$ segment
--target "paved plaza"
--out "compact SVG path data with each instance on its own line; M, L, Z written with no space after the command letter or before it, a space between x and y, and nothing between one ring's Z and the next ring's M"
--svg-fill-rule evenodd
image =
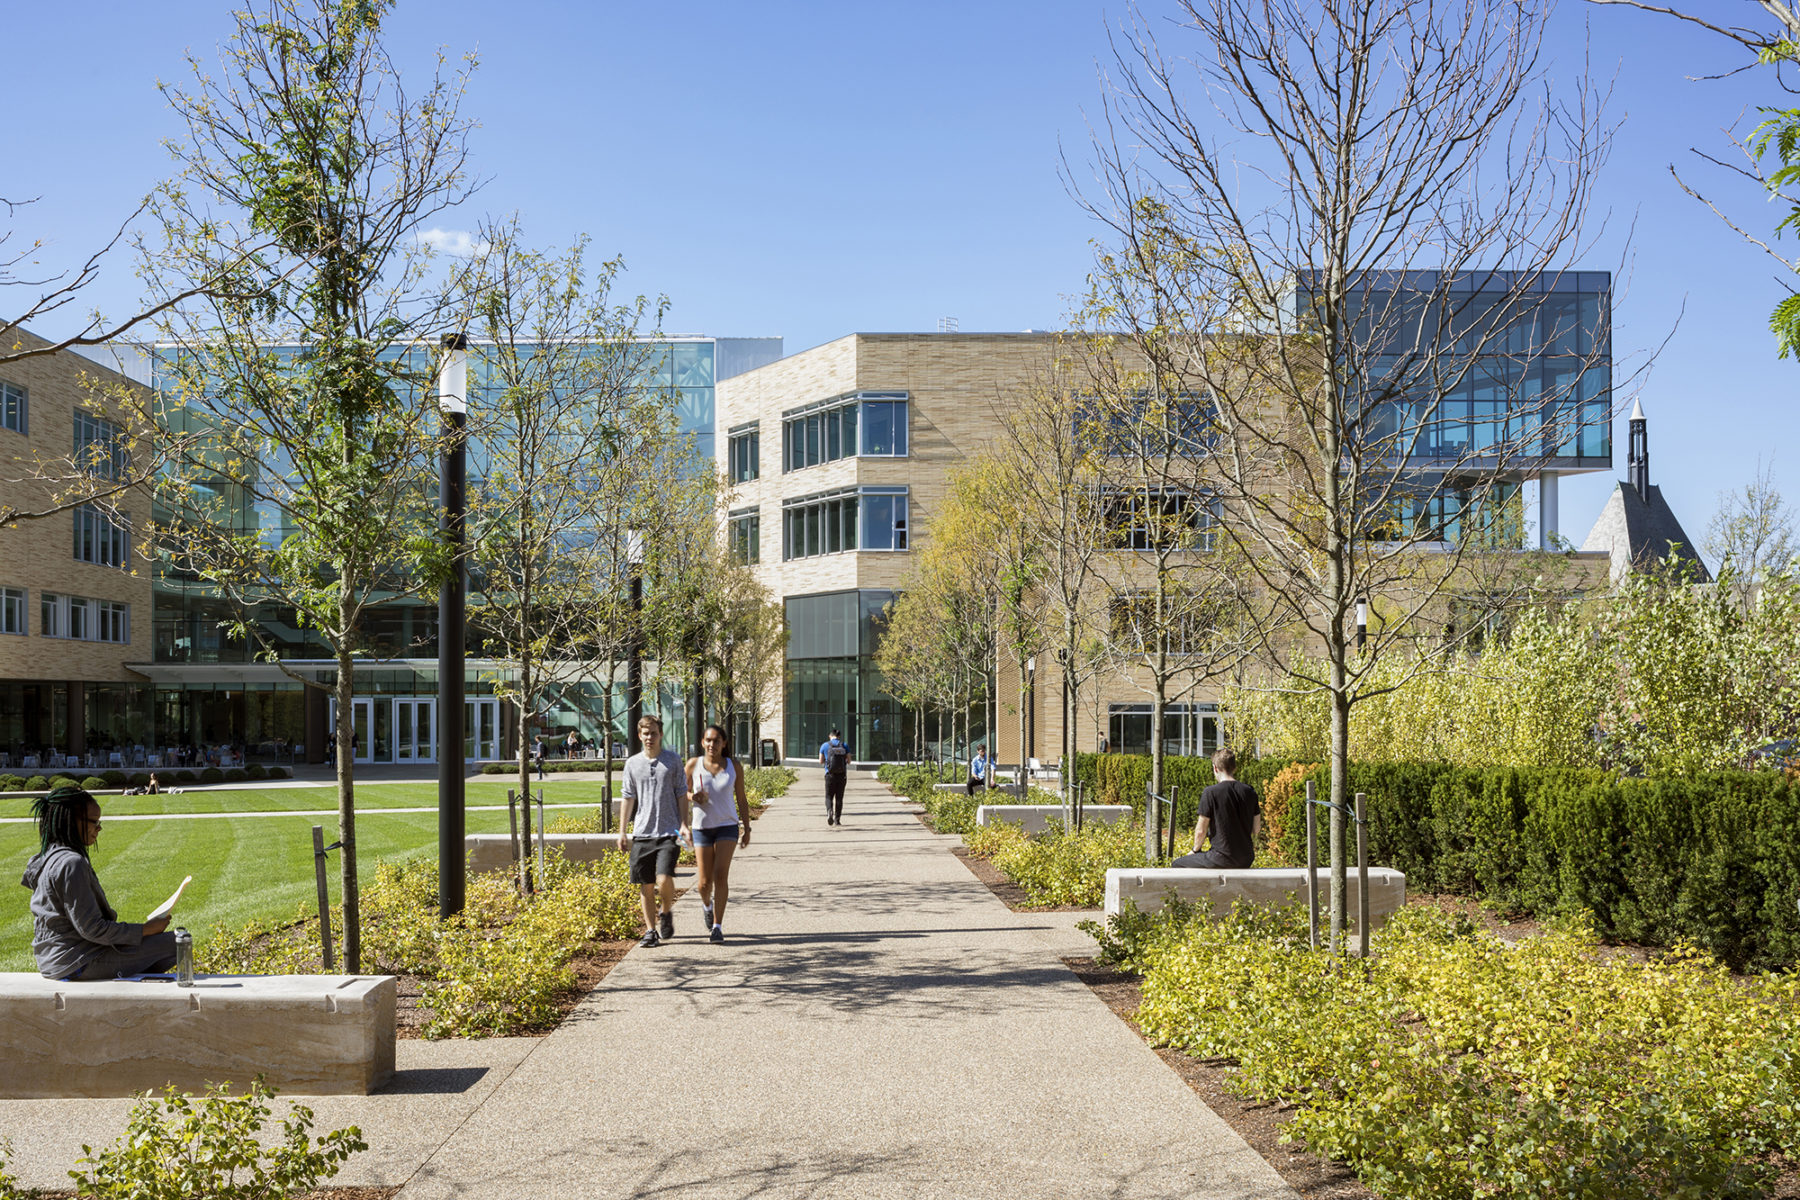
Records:
M818 774L809 772L756 823L754 844L736 860L726 945L707 944L692 893L677 905L677 938L655 950L634 949L550 1037L400 1044L398 1080L377 1096L310 1099L322 1129L357 1122L371 1145L334 1182L403 1185L406 1199L545 1197L1293 1197L1275 1172L1195 1096L1059 959L1093 950L1072 914L1011 913L948 852L957 839L931 835L883 785L853 773L842 827L825 826ZM0 1101L0 1133L11 1138L26 1186L57 1187L85 1143L104 1144L120 1132L129 1103L121 1101Z

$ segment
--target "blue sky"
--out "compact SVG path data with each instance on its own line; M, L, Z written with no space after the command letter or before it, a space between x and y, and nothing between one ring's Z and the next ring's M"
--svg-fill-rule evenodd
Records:
M1119 6L1043 0L868 3L488 4L403 2L389 24L389 46L407 69L421 68L437 45L481 55L465 109L481 123L472 143L477 167L491 181L450 228L516 209L534 240L561 243L585 231L599 253L625 255L629 290L670 296L669 331L784 336L790 353L853 331L934 329L940 316L957 316L964 331L1054 328L1081 289L1099 227L1072 202L1057 171L1064 152L1080 171ZM1742 487L1763 460L1790 501L1800 503L1796 363L1777 361L1765 319L1780 294L1775 265L1678 190L1667 170L1675 162L1760 234L1781 215L1741 184L1693 160L1689 147L1730 153L1720 130L1775 97L1760 73L1705 83L1689 79L1736 65L1726 45L1671 21L1624 8L1566 4L1553 16L1550 74L1570 80L1587 61L1614 86L1610 113L1623 123L1598 192L1610 233L1582 266L1616 270L1631 240L1614 312L1618 355L1660 353L1640 392L1651 421L1652 476L1697 539L1723 490ZM15 218L15 240L43 237L50 265L79 260L169 168L159 140L177 132L154 83L184 76L183 51L206 54L230 28L225 5L184 1L161 4L24 5L10 15L6 198L43 197ZM1567 479L1562 487L1563 532L1580 541L1625 465L1622 417L1611 476ZM137 291L122 255L92 294L103 311L125 312ZM1694 0L1735 20L1742 6Z

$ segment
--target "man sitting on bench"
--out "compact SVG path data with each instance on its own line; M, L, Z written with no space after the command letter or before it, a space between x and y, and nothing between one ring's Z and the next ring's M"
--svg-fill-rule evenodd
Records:
M1211 757L1216 781L1203 792L1199 802L1192 853L1173 860L1174 867L1227 868L1247 868L1253 865L1261 823L1259 798L1252 787L1235 779L1235 752L1224 746ZM1201 848L1210 832L1212 847L1203 852Z
M165 915L147 924L121 923L107 901L87 852L97 842L101 826L100 806L85 789L67 784L33 802L40 838L40 852L28 861L22 883L33 890L31 909L34 920L33 948L41 974L54 980L95 980L168 970L176 961L174 933L166 932L170 917Z

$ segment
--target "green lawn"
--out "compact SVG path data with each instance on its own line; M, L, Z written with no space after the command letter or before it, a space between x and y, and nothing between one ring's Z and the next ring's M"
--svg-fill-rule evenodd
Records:
M177 921L201 940L214 928L234 928L254 919L287 918L300 903L316 903L311 836L312 824L324 825L328 843L335 840L335 818L279 816L107 823L92 857L109 899L125 920L139 920L172 892L184 874L194 876L177 911ZM436 803L434 784L384 784L358 787L360 873L367 879L380 859L436 854L437 814L381 812L382 809ZM11 881L0 904L0 971L35 971L31 948L30 892L16 882L37 846L36 828L28 824L0 825L0 859ZM191 803L187 811L284 811L296 808L330 808L333 791L321 789L253 789L166 797L103 797L103 813L119 813L132 801L154 804ZM598 783L552 783L546 788L549 803L598 802ZM505 832L508 819L503 811L468 813L469 832ZM468 802L505 804L505 783L469 783ZM336 852L329 867L333 901L338 900ZM0 815L23 815L24 805L13 799Z
M99 797L104 813L123 815L156 813L336 810L336 790L330 787L188 790L179 795L134 796L104 795ZM434 782L414 783L369 783L356 786L358 811L380 808L436 806L438 785ZM545 791L546 803L598 802L602 791L599 781L560 781L553 776L547 783L533 783L533 788ZM509 783L516 790L516 781L497 776L468 781L465 800L469 805L504 804ZM0 818L30 816L31 798L11 797L0 800Z

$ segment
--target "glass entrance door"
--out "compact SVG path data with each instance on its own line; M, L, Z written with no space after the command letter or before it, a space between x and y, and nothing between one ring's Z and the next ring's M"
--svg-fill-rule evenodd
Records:
M499 759L499 698L470 698L465 701L464 753L466 761L492 761Z
M434 745L434 728L435 700L423 698L403 698L395 701L394 741L396 762L435 762Z
M365 763L373 761L374 753L374 731L373 708L375 701L365 698L352 700L353 733L355 750L354 762Z

